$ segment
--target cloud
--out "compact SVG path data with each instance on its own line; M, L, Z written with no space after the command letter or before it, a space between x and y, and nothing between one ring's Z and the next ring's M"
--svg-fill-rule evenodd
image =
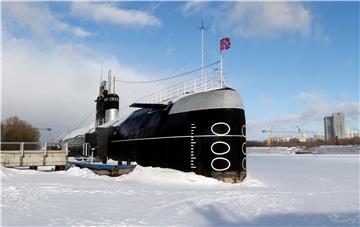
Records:
M215 32L230 33L243 37L259 37L263 38L274 37L278 37L287 34L298 34L303 37L309 36L312 30L321 27L320 24L316 24L313 29L314 18L310 10L305 7L303 3L297 2L246 2L242 1L228 2L223 2L215 5L201 2L202 1L191 1L185 3L182 9L184 15L199 13L205 14L207 19L212 20L211 30ZM325 41L330 41L330 37L322 35L321 38Z
M296 114L292 114L281 117L273 120L273 124L285 124L289 123L298 124L306 124L311 122L318 121L322 122L324 117L336 112L343 112L350 126L353 123L359 125L360 109L360 102L342 102L333 104L329 103L325 95L314 91L303 92L297 93L296 97L299 101L305 104L305 108L303 112Z
M98 87L100 79L100 70L104 68L104 74L110 67L114 75L124 80L148 80L150 74L143 74L119 63L115 57L79 44L69 43L65 44L53 42L49 44L38 43L38 40L28 40L11 37L6 37L3 42L2 55L2 104L1 109L2 119L16 115L37 127L49 127L54 128L51 132L53 138L76 126L88 116L90 116L85 124L95 119L95 105L94 101L98 94ZM134 87L126 86L117 89L120 99L120 105L124 106L146 94L152 88L144 87L139 92L133 93Z
M263 38L274 37L278 37L287 34L297 34L303 37L309 36L312 31L324 42L330 42L331 38L318 29L322 28L319 23L315 23L314 17L309 9L304 6L304 3L298 2L246 2L242 1L228 2L222 2L216 5L203 1L188 1L180 8L184 16L200 13L208 19L212 21L211 30L224 33L231 33L243 37L259 37Z
M77 2L76 2L73 2L71 8L72 14L83 18L93 20L98 23L107 23L115 25L126 26L137 26L141 27L148 26L160 26L161 24L160 20L156 17L146 12L138 10L128 10L117 7L112 4L104 3Z
M305 105L309 107L317 106L317 107L321 106L325 106L328 105L327 95L324 93L320 93L319 91L315 90L311 90L309 91L302 91L296 94L295 97L297 99L300 101L304 102Z
M3 3L2 50L1 104L1 119L16 115L37 127L52 127L51 134L46 133L42 139L47 140L56 138L61 134L83 122L82 127L95 119L95 105L94 101L97 96L101 69L103 69L105 76L107 70L111 68L114 75L123 80L132 81L139 81L148 80L153 77L150 72L142 73L119 63L114 55L81 44L76 37L88 37L90 33L79 27L71 25L64 20L70 14L62 15L54 13L46 3L33 2L29 3L23 2L9 3ZM123 107L153 91L154 87L140 85L135 86L125 86L121 84L121 89L117 89L120 99L120 106ZM152 17L140 11L118 11L114 13L125 12L124 16L133 16L134 21L155 25L161 23ZM108 4L99 9L112 9ZM70 39L63 39L64 34L71 35ZM157 85L156 90L163 86ZM147 18L151 21L144 22ZM135 88L138 92L133 92Z
M91 33L86 31L79 27L77 27L71 26L65 23L60 22L55 25L57 30L62 31L68 32L72 34L77 37L86 37L91 35Z
M303 130L310 131L314 130L323 133L323 118L326 116L331 116L332 113L341 112L345 114L346 125L346 129L359 131L360 115L360 102L355 102L351 101L347 102L331 103L327 100L327 95L315 91L303 91L295 95L295 99L297 100L299 105L304 104L304 108L303 111L299 112L285 114L276 118L271 119L267 121L261 121L249 120L247 124L248 139L265 139L267 135L261 132L262 130L271 128L272 126L274 131L280 130L291 131L296 131L295 125L299 125ZM293 134L289 134L289 136L293 136ZM280 136L284 134L279 134Z
M310 11L303 6L303 4L296 2L236 2L232 7L226 19L226 26L231 26L231 28L234 33L244 37L275 37L287 33L298 33L303 36L308 36L311 29L311 23L312 17Z
M204 1L188 1L181 7L181 11L184 15L188 15L199 12L201 10L205 8L208 4L208 2Z
M79 27L73 26L61 21L53 15L51 11L45 3L35 2L30 3L26 2L7 2L2 4L3 10L3 20L6 27L19 32L27 33L31 32L32 35L43 40L50 39L53 37L52 33L61 33L65 32L74 36L79 37L86 37L92 34Z

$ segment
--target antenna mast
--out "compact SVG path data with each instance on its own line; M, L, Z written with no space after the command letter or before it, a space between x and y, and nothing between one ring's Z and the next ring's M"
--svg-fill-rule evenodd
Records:
M203 22L203 20L202 18L201 25L199 28L201 31L201 74L202 82L203 82L205 86L205 90L206 88L206 81L207 83L206 79L207 79L204 73L204 30L206 29Z
M111 91L112 86L111 85L111 68L108 72L108 94L109 94L113 93Z

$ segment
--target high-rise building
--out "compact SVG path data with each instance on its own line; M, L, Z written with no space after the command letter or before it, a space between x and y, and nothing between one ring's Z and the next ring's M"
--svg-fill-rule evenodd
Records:
M345 125L345 117L344 113L333 113L332 116L328 116L324 117L324 123L325 137L325 141L330 142L332 142L337 139L335 138L339 139L346 138Z
M329 142L334 140L335 137L334 134L332 119L332 116L328 116L324 117L324 127L325 141Z
M335 137L338 137L340 139L346 138L345 123L345 117L344 113L334 113L332 114L333 120L333 124L335 135Z

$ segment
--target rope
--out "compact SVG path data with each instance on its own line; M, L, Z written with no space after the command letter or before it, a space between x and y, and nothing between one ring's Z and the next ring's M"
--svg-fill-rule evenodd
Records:
M135 84L144 83L152 83L156 82L163 81L179 77L192 73L198 71L202 69L202 67L195 69L184 73L168 77L154 80L144 81L125 81L116 79L115 81L117 82L126 83L131 83ZM221 61L216 61L216 62L209 64L203 67L204 69L219 63Z

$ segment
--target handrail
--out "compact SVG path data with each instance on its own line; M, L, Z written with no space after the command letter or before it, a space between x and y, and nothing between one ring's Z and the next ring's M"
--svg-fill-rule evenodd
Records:
M68 144L66 143L65 142L64 146L58 146L61 145L55 142L0 142L0 148L1 146L0 152L1 154L1 151L19 151L24 152L22 151L26 150L26 146L24 145L41 145L33 149L27 149L29 150L42 150L46 152L49 150L55 150L51 148L55 146L59 149L64 150L68 150ZM13 147L10 149L3 149L3 145L19 145L19 149L14 149Z
M204 79L200 78L195 78L189 79L166 88L156 92L143 98L136 100L135 103L161 103L166 104L170 101L193 94L206 91L222 88L224 84L221 78L222 77L221 72L217 67L219 61L208 66L216 66L213 68L208 68L208 72L204 74ZM131 107L127 106L119 107L118 116L117 120L123 119L139 108ZM89 130L95 128L94 122L89 125ZM61 137L67 137L65 136L72 132L68 132ZM199 70L197 69L189 72L193 73Z
M177 98L184 97L188 95L211 90L217 89L222 87L221 80L220 82L219 75L214 71L207 75L215 74L208 78L204 81L198 78L195 78L184 81L167 88L154 93L144 98L134 101L137 103L166 103L171 100ZM119 109L119 119L133 112L139 108L126 107L122 107L124 108Z
M0 146L2 144L23 144L21 143L26 144L43 144L45 145L46 143L49 147L49 143L51 145L58 145L58 143L56 142L0 142Z

